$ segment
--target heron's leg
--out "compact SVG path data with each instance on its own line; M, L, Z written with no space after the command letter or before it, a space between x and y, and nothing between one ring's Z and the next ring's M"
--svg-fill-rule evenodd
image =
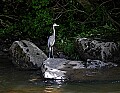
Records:
M49 57L50 59L51 51L51 47L49 45Z
M52 54L53 59L54 58L53 51L53 45L51 48Z

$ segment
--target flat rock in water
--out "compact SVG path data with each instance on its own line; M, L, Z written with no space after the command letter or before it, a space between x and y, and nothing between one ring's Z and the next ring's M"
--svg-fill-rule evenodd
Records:
M47 58L47 57L43 51L39 49L36 45L29 41L23 40L19 41L17 41L13 42L13 43L9 50L12 61L14 65L21 69L44 69L43 64L43 63Z
M84 63L86 62L80 61L73 61L64 59L56 58L48 58L48 59L44 61L44 66L46 69L46 70L43 76L45 77L43 78L58 80L74 80L72 81L77 80L86 80L90 79L90 80L99 78L97 77L99 76L103 76L101 75L106 76L100 72L102 71L100 70L104 69L108 69L114 67L118 66L117 65L113 63L109 62L110 63L105 63L99 60L92 60L88 59L88 63L87 61L85 65Z
M45 77L43 78L52 79L66 79L65 75L66 71L62 70L59 69L64 68L64 65L68 63L69 61L65 59L55 58L48 58L48 59L44 61L44 66L46 69L46 70L43 76Z

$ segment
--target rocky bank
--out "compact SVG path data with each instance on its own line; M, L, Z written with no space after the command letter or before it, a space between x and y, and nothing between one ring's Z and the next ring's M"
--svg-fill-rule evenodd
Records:
M86 61L79 61L69 60L62 58L47 58L46 54L34 44L31 42L26 40L16 41L13 43L9 50L12 60L13 63L19 68L28 70L31 69L37 69L41 70L43 78L49 79L60 80L81 80L86 77L90 77L90 79L93 79L93 77L97 79L99 75L103 69L111 69L118 66L116 63L112 63L115 61L110 62L112 61L101 59L110 55L111 54L113 58L114 50L116 54L117 53L119 48L118 47L115 43L110 43L112 42L105 44L107 43L98 44L100 43L94 43L90 40L88 39L82 38L77 41L79 41L78 45L79 45L78 49L79 49L81 53L80 56L84 58L84 56ZM101 47L102 47L106 48L104 52L103 51ZM102 52L104 54L105 52L105 56L102 56ZM107 44L110 45L110 48L108 48ZM108 49L108 53L106 50L107 49ZM100 76L103 75L102 73ZM89 54L90 52L91 54L91 55ZM98 41L93 41L96 42ZM100 47L97 47L98 46ZM100 55L97 55L98 54ZM106 55L107 54L109 55Z

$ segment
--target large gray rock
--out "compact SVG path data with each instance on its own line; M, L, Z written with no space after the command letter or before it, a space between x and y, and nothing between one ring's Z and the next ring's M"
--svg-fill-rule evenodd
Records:
M105 75L106 74L101 73L101 71L102 69L106 71L106 69L112 68L117 66L116 64L112 63L111 62L107 63L104 62L99 60L95 60L87 59L87 61L86 62L80 61L73 61L65 59L57 58L47 58L47 56L36 46L32 43L28 41L24 40L20 41L15 41L10 48L10 53L12 60L13 63L18 67L22 69L38 69L43 73L40 75L44 77L42 78L57 80L63 80L61 81L68 80L72 81L77 80L77 81L84 80L93 80L98 79L103 76L104 79ZM106 78L107 80L107 77Z
M119 62L120 60L120 47L117 43L113 42L104 42L90 39L86 38L77 38L76 43L79 54L81 58L85 60L89 59L100 60L106 62Z
M17 66L18 68L23 69L39 69L39 68L43 70L44 70L43 63L47 58L47 57L43 51L39 49L36 45L29 41L23 40L19 41L17 41L13 42L13 43L9 50L10 54L13 64Z
M73 61L64 59L56 58L48 58L48 59L44 61L44 66L46 69L45 73L43 74L44 78L58 80L68 80L72 81L77 80L77 81L82 80L84 79L85 80L84 78L89 79L87 78L91 76L91 78L88 80L94 79L92 78L95 77L97 78L94 78L95 79L100 79L97 76L100 74L102 74L98 72L103 69L108 69L110 68L117 67L117 65L113 63L109 62L110 63L105 63L99 60L87 60L87 62L79 61ZM83 64L86 63L88 64Z

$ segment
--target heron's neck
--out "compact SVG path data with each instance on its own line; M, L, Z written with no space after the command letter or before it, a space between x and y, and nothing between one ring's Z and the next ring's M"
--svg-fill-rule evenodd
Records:
M53 34L55 37L55 27L53 25Z

